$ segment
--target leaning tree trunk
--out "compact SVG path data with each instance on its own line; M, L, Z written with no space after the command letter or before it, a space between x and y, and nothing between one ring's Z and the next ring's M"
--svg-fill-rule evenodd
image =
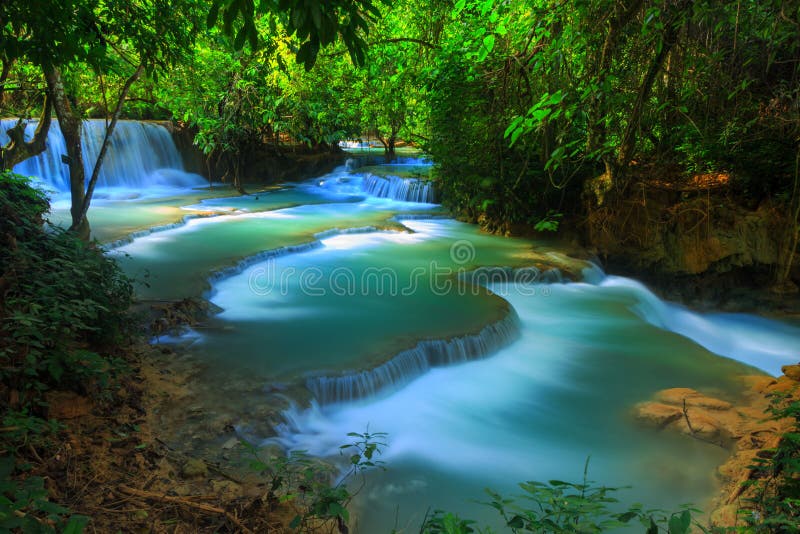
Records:
M57 67L50 65L43 65L43 70L48 88L67 150L67 154L64 162L68 165L70 181L72 225L70 229L83 239L88 240L90 232L88 221L83 215L83 211L85 196L85 175L82 152L81 133L81 120L74 113L68 98L61 73Z
M130 89L133 83L139 79L145 68L144 64L140 64L135 71L126 81L121 91L113 114L110 123L107 124L106 130L100 151L96 161L94 165L92 174L81 207L79 218L78 217L77 221L73 212L73 216L72 229L79 228L83 225L91 202L96 184L98 180L101 167L110 145L110 141L120 117L123 105Z
M614 9L615 13L609 21L608 28L601 51L600 56L594 66L590 66L592 77L598 86L602 86L604 81L610 73L615 53L625 27L637 14L644 4L644 0L633 0L626 8L621 4ZM602 119L606 112L605 97L597 90L590 100L588 108L588 123L587 150L591 152L598 148L602 147L607 136L606 127ZM604 158L608 172L611 163Z

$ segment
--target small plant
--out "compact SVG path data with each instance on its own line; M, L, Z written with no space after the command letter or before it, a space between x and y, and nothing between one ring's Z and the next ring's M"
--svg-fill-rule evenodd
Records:
M620 489L596 485L588 479L588 458L584 470L584 477L582 483L575 483L553 480L546 483L532 481L518 484L525 493L521 497L527 504L521 505L514 499L505 497L491 490L485 490L492 500L482 503L497 510L509 531L515 534L522 533L584 534L597 533L624 527L635 520L641 523L647 534L656 534L663 532L670 534L688 534L693 526L706 530L700 525L692 522L692 512L699 512L685 505L680 512L669 513L658 510L646 510L638 503L621 512L614 512L608 506L620 502L611 495ZM438 510L426 520L422 528L423 534L466 534L474 532L475 522Z
M317 521L327 522L332 520L340 533L348 532L349 513L347 507L354 496L358 494L365 484L364 472L374 468L382 468L383 462L376 459L386 445L386 433L367 431L363 433L349 433L348 437L354 438L353 442L340 446L340 453L347 456L348 463L344 473L340 473L331 465L310 457L305 451L291 451L288 456L281 455L264 458L262 449L242 439L241 443L250 459L249 468L267 477L270 481L266 499L268 503L296 502L303 511L297 514L290 523L290 528L308 532L311 524ZM360 475L360 485L352 490L347 484Z
M534 229L539 232L556 232L558 229L560 224L560 220L563 216L563 214L550 210L544 218L535 223Z
M0 277L4 282L4 304L0 311L0 394L4 394L8 406L40 412L43 392L52 388L70 389L84 394L102 392L114 374L125 370L120 359L101 354L127 337L132 331L128 309L132 300L132 285L114 261L104 256L100 249L84 243L71 233L58 228L44 228L44 215L49 208L46 197L23 178L10 173L0 173Z
M426 515L424 521L423 532L426 534L469 534L476 531L471 527L477 523L472 520L465 520L454 514L440 510L435 510L431 516Z
M72 514L67 508L51 502L47 498L47 491L44 486L44 480L40 477L29 477L18 481L11 478L15 468L15 460L11 457L0 457L0 532L10 532L15 529L21 532L33 534L43 534L59 532L63 534L80 534L88 522L88 517Z

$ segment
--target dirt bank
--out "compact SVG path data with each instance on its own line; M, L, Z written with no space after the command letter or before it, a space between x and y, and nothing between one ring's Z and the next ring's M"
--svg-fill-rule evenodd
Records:
M161 532L178 533L211 532L282 532L298 511L290 503L282 504L270 495L264 479L248 469L237 469L242 452L236 439L224 447L231 461L226 465L175 444L169 437L184 421L166 419L163 415L171 407L192 396L190 381L192 367L171 351L143 345L128 357L132 366L130 373L108 399L90 399L69 393L53 393L48 397L52 407L49 415L66 425L54 438L58 441L46 451L30 451L31 475L44 476L52 500L91 518L87 532Z
M800 266L795 260L787 283L775 286L776 273L785 261L786 231L793 223L787 219L787 210L777 201L767 200L754 205L743 195L734 193L730 177L724 174L687 176L661 180L633 181L622 198L614 198L605 205L591 209L584 221L575 221L587 249L599 258L608 272L638 278L667 299L685 303L695 308L800 316Z
M90 519L86 532L162 533L233 532L297 532L288 525L308 511L303 496L287 496L288 491L297 489L283 480L293 473L270 456L271 450L254 452L241 442L233 425L240 419L225 398L225 380L217 380L217 395L208 393L213 380L197 378L204 370L190 352L165 345L149 345L144 339L116 354L127 362L128 370L102 395L94 398L58 391L47 393L48 418L62 424L45 442L21 451L20 458L32 466L23 477L43 476L50 500ZM140 305L140 311L149 314L151 331L164 331L181 324L195 324L206 314L202 301L187 300L172 304ZM253 384L253 394L269 405L273 418L286 404L263 390L263 384ZM318 525L332 532L330 522L317 521ZM264 407L263 419L268 422L271 416ZM253 461L266 463L254 469Z

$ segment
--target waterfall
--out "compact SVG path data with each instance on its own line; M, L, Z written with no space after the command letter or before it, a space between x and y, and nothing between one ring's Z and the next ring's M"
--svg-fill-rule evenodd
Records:
M616 276L607 276L592 282L607 291L615 291L632 295L635 300L630 306L631 311L648 323L658 328L670 331L690 339L713 353L739 361L777 376L781 374L781 366L798 363L797 341L800 337L800 328L761 317L744 314L728 313L697 313L683 306L662 300L641 283L635 280Z
M405 179L394 176L381 177L371 174L366 174L363 179L362 186L363 190L370 195L381 198L388 198L401 201L424 203L435 203L435 191L433 185L430 181L425 181L412 178Z
M500 321L488 325L476 334L466 335L445 340L423 340L412 348L401 352L385 363L365 371L348 373L338 376L321 376L308 378L307 387L321 405L333 404L371 397L387 391L395 390L427 372L430 368L456 364L483 358L516 340L520 335L519 319L514 311L510 310L509 315Z
M202 186L205 182L201 176L184 172L181 157L168 130L160 124L136 121L119 121L112 136L109 149L103 162L97 184L98 189L112 187L142 190L159 187L184 188ZM57 121L53 121L48 133L45 152L16 165L13 170L19 174L36 177L47 187L60 191L69 191L69 174L67 166L61 161L61 156L67 153L64 139ZM87 181L90 177L105 135L105 120L87 120L83 122L82 135L83 158ZM0 146L8 142L6 131L16 125L16 119L1 119L0 124ZM36 121L30 121L26 128L26 138L32 138L36 127Z

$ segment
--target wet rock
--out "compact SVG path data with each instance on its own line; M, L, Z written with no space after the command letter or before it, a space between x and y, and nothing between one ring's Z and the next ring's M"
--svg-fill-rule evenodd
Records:
M742 381L748 389L756 393L762 393L768 390L772 386L778 382L774 377L759 375L747 376L741 378Z
M661 391L654 395L654 400L637 404L634 413L639 421L669 432L676 432L731 449L732 453L728 460L718 468L717 473L723 485L710 520L713 526L731 527L743 524L743 519L737 512L741 503L754 496L752 486L746 485L754 475L751 468L756 457L767 455L777 446L781 435L791 429L792 421L788 419L776 420L769 418L767 413L772 393L797 391L800 386L796 377L800 377L800 365L784 366L785 375L778 378L763 376L742 377L742 384L746 387L736 406L689 388L674 388Z
M663 428L672 423L680 419L683 415L681 410L677 407L655 402L646 402L636 405L634 412L636 419L645 424L659 428Z
M769 387L769 392L776 393L790 393L795 390L798 386L797 381L792 379L785 376L780 376L777 380L775 384Z
M723 422L708 414L708 412L696 410L687 410L686 416L679 421L682 433L715 443L723 444L725 439L729 437Z
M796 381L800 381L800 365L787 365L782 367L782 371L785 376L792 380Z
M727 402L707 396L689 388L673 388L658 392L655 396L656 400L637 404L634 410L634 416L640 422L648 426L670 430L723 446L729 446L732 436L738 435L741 417Z
M729 458L727 462L719 466L717 470L719 475L725 479L735 479L741 477L743 471L747 470L753 463L755 456L755 452L752 450L739 450Z

